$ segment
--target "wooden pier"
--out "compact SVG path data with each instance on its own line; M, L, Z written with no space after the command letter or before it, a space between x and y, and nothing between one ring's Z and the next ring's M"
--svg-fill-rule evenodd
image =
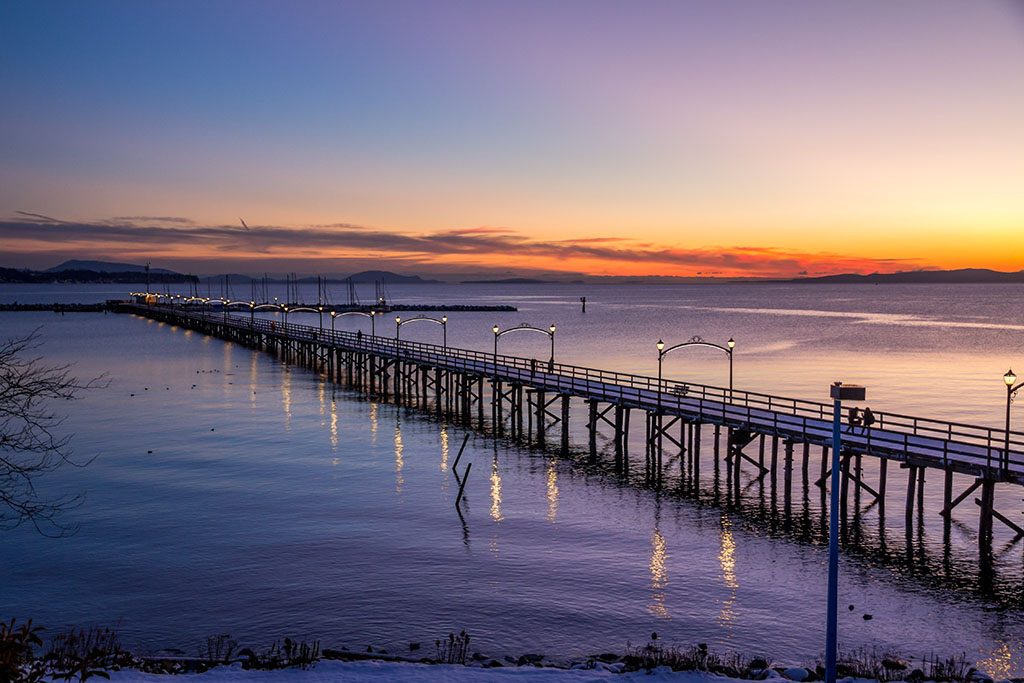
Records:
M599 441L610 443L610 465L623 474L638 466L631 456L631 422L643 420L643 467L652 484L659 487L668 467L678 465L683 483L699 482L702 463L713 465L716 477L724 470L727 496L739 501L743 473L749 483L769 480L774 501L780 477L783 508L788 518L793 502L793 482L798 470L806 498L808 483L820 489L823 511L832 443L832 404L652 378L644 376L442 346L222 313L197 312L184 307L125 304L120 309L269 352L327 374L330 379L384 400L416 408L565 454L570 451L570 425L574 403L585 408L587 440L584 452L594 464L600 459ZM947 540L954 509L968 500L978 505L978 544L981 558L990 557L995 522L1014 532L1014 541L1024 538L1024 527L997 510L996 483L1024 486L1024 433L890 413L877 413L875 426L842 434L841 527L846 529L851 496L854 520L860 514L863 496L884 512L890 461L908 471L904 509L907 531L923 524L926 471L940 473L943 486L942 516ZM879 479L869 483L864 475L863 458L877 458ZM954 474L970 480L963 491L955 491ZM710 445L710 461L702 450Z

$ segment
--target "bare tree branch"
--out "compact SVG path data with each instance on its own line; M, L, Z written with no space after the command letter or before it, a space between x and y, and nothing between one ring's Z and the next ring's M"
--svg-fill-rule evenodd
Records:
M82 498L78 495L47 499L38 493L35 486L37 478L64 465L84 466L93 460L81 461L73 460L70 446L71 434L61 434L59 428L65 419L51 407L55 400L75 400L82 391L108 386L107 378L102 376L83 382L73 375L69 365L49 366L36 353L41 344L38 328L27 336L0 341L0 529L10 529L29 522L41 533L48 536L62 536L75 532L75 527L61 522L58 518L61 512L80 503Z

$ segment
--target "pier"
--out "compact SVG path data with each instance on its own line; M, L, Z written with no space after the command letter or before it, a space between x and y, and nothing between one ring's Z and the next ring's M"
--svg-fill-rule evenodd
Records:
M678 467L682 483L699 481L702 465L724 473L727 495L738 502L743 487L769 480L774 501L778 479L782 479L781 500L787 519L793 506L795 484L819 489L824 511L826 486L831 476L832 404L498 354L295 324L247 315L199 311L184 306L123 304L118 309L262 350L323 373L332 381L385 401L417 409L566 455L579 449L596 465L604 452L598 441L610 444L605 464L624 474L641 465L652 486L660 487L668 467ZM864 498L884 512L890 463L907 471L903 510L908 536L923 520L926 473L932 472L942 481L944 530L947 538L957 506L973 503L979 508L977 535L981 561L991 557L994 524L999 523L1014 533L1013 543L1024 537L1022 526L999 511L996 499L997 483L1019 495L1024 481L1024 433L878 411L875 425L842 434L840 516L842 530L860 513ZM570 420L583 419L588 441L584 447L570 443ZM879 479L869 482L863 471L863 458L877 459ZM630 442L643 421L643 443Z

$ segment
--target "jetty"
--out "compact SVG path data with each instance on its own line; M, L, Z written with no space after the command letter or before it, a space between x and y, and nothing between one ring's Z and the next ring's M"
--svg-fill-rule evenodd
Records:
M378 398L525 441L536 447L570 453L570 420L584 418L588 442L582 449L596 465L599 439L610 442L608 465L623 473L638 465L641 448L645 473L659 486L667 467L677 463L684 481L698 482L703 461L725 471L729 493L740 499L741 473L748 481L783 480L782 497L787 517L792 506L794 478L802 479L805 496L809 482L820 489L823 510L831 463L833 405L826 403L677 381L555 362L397 339L257 317L195 309L185 306L125 303L117 310L176 325L274 354L287 362L301 364L326 375L330 380ZM1024 482L1024 432L878 411L874 425L843 434L841 454L841 524L846 528L850 490L857 503L866 495L884 513L890 462L907 471L904 511L908 536L915 525L922 524L925 474L930 471L941 475L943 486L942 514L947 540L954 511L977 491L979 556L990 558L995 521L1014 532L1016 541L1024 536L1024 527L997 510L996 483L1018 495ZM644 439L633 459L630 422L635 418L644 422ZM878 480L868 482L862 467L864 457L878 460ZM956 492L954 475L967 484Z
M204 311L247 310L252 314L258 311L278 311L286 317L290 313L337 314L349 312L376 314L405 311L470 312L513 312L518 310L515 306L504 304L467 304L411 303L404 304L386 301L382 296L374 304L348 303L333 303L322 301L315 303L306 303L295 300L290 301L266 300L241 300L159 293L146 291L129 293L135 302L150 305L169 305Z

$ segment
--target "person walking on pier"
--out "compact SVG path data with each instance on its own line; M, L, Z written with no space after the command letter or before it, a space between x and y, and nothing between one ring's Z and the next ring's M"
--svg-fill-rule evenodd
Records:
M873 412L870 407L866 407L864 411L863 417L864 433L867 435L868 431L875 422L875 417Z
M861 426L861 417L859 409L855 405L848 410L848 425L845 433L853 433L856 427Z

